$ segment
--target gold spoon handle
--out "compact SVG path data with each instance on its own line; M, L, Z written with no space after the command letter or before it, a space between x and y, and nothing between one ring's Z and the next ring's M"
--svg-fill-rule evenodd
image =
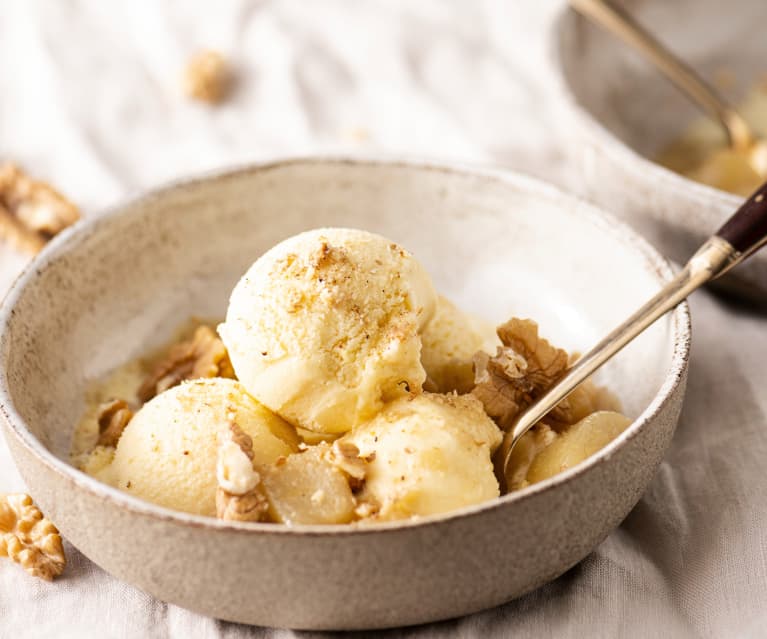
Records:
M506 434L500 451L503 461L503 471L505 476L512 448L525 433L580 384L636 337L663 315L675 307L696 289L732 268L767 243L767 183L765 183L737 210L717 233L708 239L683 268L663 289L574 364L572 368L520 416L514 425Z
M729 139L730 146L739 150L746 150L751 146L754 137L748 124L736 110L732 107L707 83L698 74L679 59L621 8L609 0L570 0L571 6L579 12L597 23L642 54L652 63L674 84L694 102L722 124Z

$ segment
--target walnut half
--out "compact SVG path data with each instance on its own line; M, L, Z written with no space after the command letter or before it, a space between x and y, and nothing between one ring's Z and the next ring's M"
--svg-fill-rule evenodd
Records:
M42 513L33 502L30 496L25 494L0 495L0 556L6 556L18 563L30 574L49 581L61 574L66 564L62 541L58 530Z
M192 339L177 344L171 347L166 357L152 370L139 389L137 395L142 402L147 402L158 394L189 379L220 377L234 378L234 372L226 348L210 326L202 325L196 329Z
M7 163L0 166L0 236L10 241L20 249L33 254L38 252L49 239L78 220L80 216L78 208L47 183L33 180L14 164Z
M557 348L539 336L537 324L533 321L513 318L496 329L502 344L493 357L481 351L475 355L475 386L472 392L483 404L486 412L502 429L507 430L513 425L518 415L537 399L565 373L576 360L576 356L569 357L563 349ZM620 402L605 388L597 386L588 378L546 415L546 427L559 433L594 412L602 410L620 411Z
M538 335L538 325L531 320L513 318L496 329L502 343L493 357L482 352L475 354L475 387L472 392L483 404L487 413L504 431L512 426L516 417L565 372L568 366L568 354L563 350L555 347Z

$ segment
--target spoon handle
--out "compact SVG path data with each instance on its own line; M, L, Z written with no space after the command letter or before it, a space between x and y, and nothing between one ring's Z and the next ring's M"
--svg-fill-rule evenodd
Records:
M723 98L690 67L685 64L620 7L609 0L570 0L571 6L579 12L597 23L643 55L674 84L698 105L702 107L721 123L727 133L731 146L736 149L748 149L754 139L749 126L736 110L729 105Z
M525 433L580 384L658 319L676 306L695 290L707 282L721 275L767 243L767 183L765 183L738 209L717 233L706 241L678 274L651 299L583 356L551 387L519 416L513 427L506 432L499 453L505 478L512 448Z
M735 214L731 216L715 235L730 243L741 255L729 266L728 270L767 243L767 183L765 183L747 200Z

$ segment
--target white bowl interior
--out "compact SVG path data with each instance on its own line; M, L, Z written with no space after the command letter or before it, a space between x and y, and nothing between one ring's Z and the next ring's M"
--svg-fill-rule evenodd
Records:
M579 105L598 122L625 144L651 160L702 113L638 54L590 21L571 10L565 13L558 26L559 60L566 83ZM716 86L728 99L737 104L755 83L764 82L766 73L764 35L765 3L761 0L739 0L733 3L724 3L718 0L624 0L621 4L662 42Z
M60 458L67 459L72 429L82 411L85 385L126 360L167 339L175 327L192 315L223 316L232 285L259 255L283 238L312 227L351 226L379 232L411 249L432 274L439 289L469 311L499 323L512 315L534 317L544 334L569 349L585 350L656 291L668 270L651 251L620 225L597 214L594 209L524 177L472 174L422 166L334 161L297 161L235 172L213 180L185 183L136 201L81 231L60 237L35 264L15 302L15 312L8 325L8 385L14 406L36 437ZM610 363L601 376L619 393L627 413L635 418L650 402L665 381L674 349L671 320L665 317Z

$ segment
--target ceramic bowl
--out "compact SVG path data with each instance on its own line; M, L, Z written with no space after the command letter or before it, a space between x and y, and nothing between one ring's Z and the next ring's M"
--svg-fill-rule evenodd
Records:
M607 215L544 184L517 175L415 163L306 159L256 166L180 183L145 195L85 223L55 239L18 280L1 307L0 400L9 447L32 495L77 548L108 572L162 599L217 618L260 625L312 629L363 629L414 624L463 615L510 600L558 576L588 555L624 518L643 493L672 437L684 394L690 335L688 307L683 304L649 330L610 364L602 376L623 399L625 410L635 421L625 433L586 463L521 492L447 515L391 524L289 528L277 525L228 523L167 510L104 485L73 468L67 461L71 432L82 410L85 385L122 362L167 339L177 325L191 315L222 316L232 286L255 258L281 239L314 226L354 226L381 233L410 248L433 274L437 287L465 308L496 322L515 314L538 319L543 333L570 349L586 349L671 277L667 263L642 239Z
M684 263L742 202L742 198L705 186L675 173L653 162L661 150L681 135L691 122L701 117L701 112L681 93L634 51L571 9L565 9L555 21L551 36L555 63L566 99L574 112L581 179L579 194L625 218L671 258ZM736 105L755 84L765 82L767 48L763 34L765 12L764 0L738 0L734 3L723 3L718 0L624 0L620 4L661 40L709 80L720 85L723 94ZM720 281L733 291L761 301L767 301L767 252L762 252Z

